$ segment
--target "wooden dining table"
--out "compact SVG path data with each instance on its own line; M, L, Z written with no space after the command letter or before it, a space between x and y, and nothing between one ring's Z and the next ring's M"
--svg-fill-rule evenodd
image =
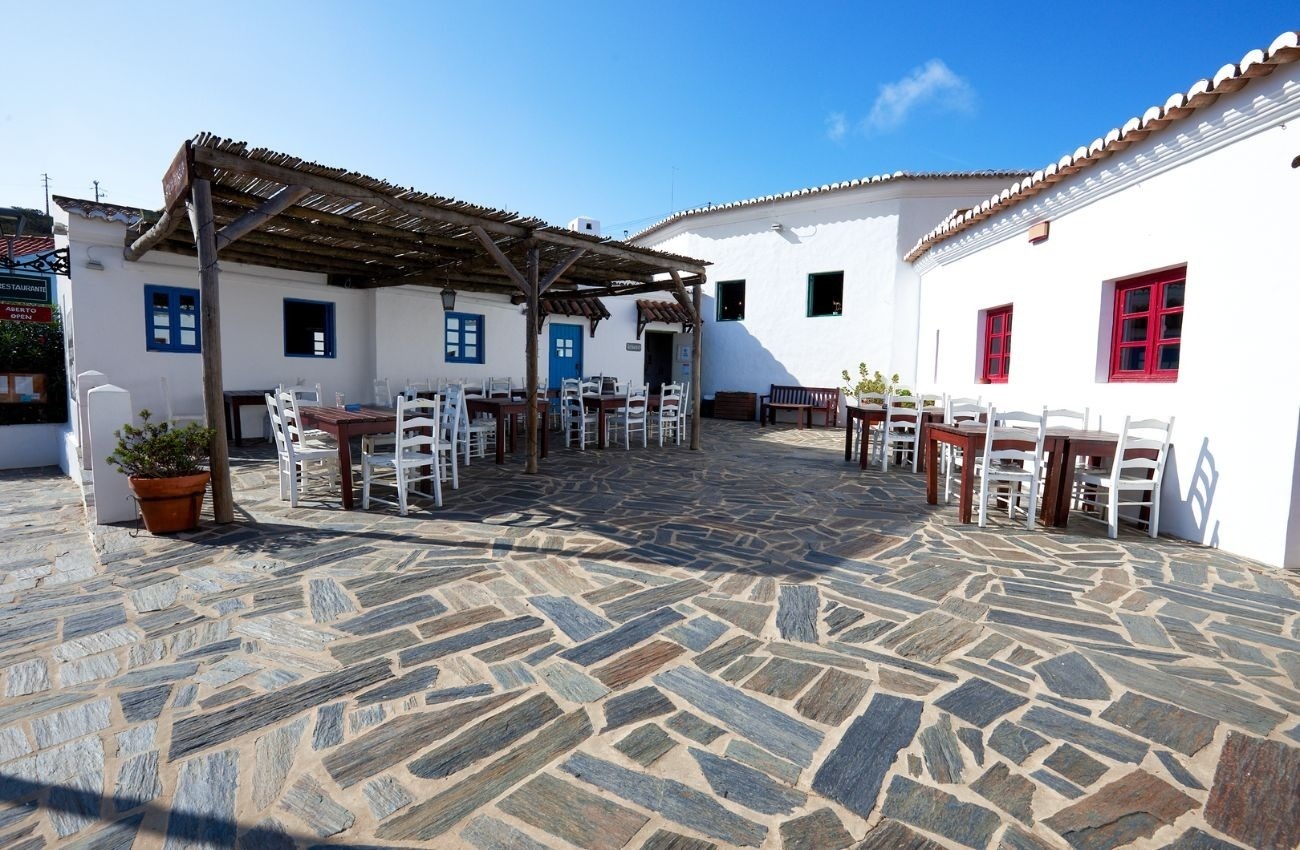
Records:
M594 409L598 411L598 437L597 446L601 449L606 448L606 427L607 413L612 410L616 411L620 409L626 404L627 396L613 393L597 395L591 393L583 395L584 407L589 410ZM661 394L657 393L647 395L647 419L651 412L658 410L661 402Z
M391 409L369 408L364 407L356 411L350 411L343 408L319 406L302 406L299 411L303 427L325 431L336 439L338 446L338 456L341 479L342 503L345 510L352 510L355 502L353 491L350 437L374 434L393 434L396 430L396 411Z
M846 405L845 448L845 461L851 461L855 439L855 422L860 423L862 428L866 429L872 424L885 422L886 412L884 405ZM922 409L922 430L920 441L925 441L925 432L932 424L943 423L944 411L941 407L931 406ZM860 455L859 463L860 469L866 470L869 462L867 454L864 450ZM925 464L925 456L918 459L921 464Z
M1065 426L1054 426L1047 429L1044 444L1045 479L1040 496L1041 509L1040 520L1044 526L1064 527L1067 521L1072 493L1074 459L1080 456L1091 457L1113 456L1119 439L1118 434L1096 430L1086 430ZM966 461L962 464L959 488L959 521L970 524L973 515L975 463L984 446L987 435L987 423L968 421L955 424L936 423L928 427L926 434L926 500L928 504L938 504L938 446L942 443L960 448ZM994 444L998 446L1034 446L1034 434L1022 428L1000 427L994 430Z
M490 413L495 417L496 427L496 464L505 463L505 449L506 431L509 430L510 449L513 454L516 447L516 436L515 429L507 429L507 422L516 417L526 417L528 405L527 398L500 397L488 398L467 396L464 400L467 412L471 417L484 413ZM537 407L540 457L545 458L548 454L548 423L549 405L542 405Z
M275 393L275 388L250 390L223 390L223 398L225 411L227 434L232 438L235 445L242 447L244 443L242 428L241 408L247 406L265 406L265 395Z

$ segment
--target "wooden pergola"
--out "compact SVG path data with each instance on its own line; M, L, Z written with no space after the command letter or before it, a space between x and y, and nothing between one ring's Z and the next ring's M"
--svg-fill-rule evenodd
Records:
M403 188L377 179L202 133L184 143L163 178L164 208L127 232L124 258L134 262L153 250L197 256L199 266L204 398L210 426L217 432L211 456L214 515L220 524L234 521L223 399L218 259L325 275L329 285L357 289L412 285L501 294L526 303L526 379L530 421L537 421L538 344L543 302L667 291L695 321L691 405L699 410L701 337L700 302L706 262L553 227L544 221ZM535 429L527 432L526 473L538 472L538 448ZM690 448L700 449L700 416L692 417Z

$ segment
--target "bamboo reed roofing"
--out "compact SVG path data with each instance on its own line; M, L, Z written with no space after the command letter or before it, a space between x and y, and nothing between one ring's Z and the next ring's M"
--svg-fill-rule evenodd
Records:
M392 183L202 132L185 144L176 161L189 157L184 183L201 177L210 180L216 234L273 202L302 195L220 249L222 260L323 274L330 284L350 288L420 285L516 295L520 288L474 231L480 228L520 273L526 269L528 248L538 247L540 275L571 262L547 292L549 297L610 295L674 289L668 272L677 271L688 285L701 282L707 262L553 227L542 220L398 186ZM128 258L131 246L153 231L150 249L195 256L195 241L188 218L177 206L179 194L172 189L172 209L144 215L127 233ZM177 167L163 180L166 187Z

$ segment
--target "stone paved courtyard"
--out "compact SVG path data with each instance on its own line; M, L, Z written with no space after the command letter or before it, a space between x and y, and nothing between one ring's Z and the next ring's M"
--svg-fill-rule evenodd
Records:
M86 524L77 487L52 472L0 474L0 848L384 847L704 850L713 847L807 848L1294 848L1300 834L1300 581L1226 554L1129 531L1109 542L1102 526L1074 519L1068 533L1029 531L1003 518L987 530L955 523L955 508L927 508L920 475L858 471L842 461L841 433L707 421L706 450L554 451L538 477L476 461L441 510L341 512L335 498L310 498L296 511L278 499L273 462L264 449L235 450L239 523L166 539Z

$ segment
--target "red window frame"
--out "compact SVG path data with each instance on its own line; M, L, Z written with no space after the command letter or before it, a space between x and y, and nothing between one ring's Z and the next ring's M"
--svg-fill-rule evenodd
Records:
M981 378L984 383L1007 383L1011 359L1011 341L1013 305L1006 305L985 310L984 342L981 371Z
M1177 380L1181 341L1182 319L1186 277L1186 266L1117 282L1114 291L1113 318L1109 380L1113 382L1173 382ZM1161 354L1173 350L1175 366L1161 368Z

